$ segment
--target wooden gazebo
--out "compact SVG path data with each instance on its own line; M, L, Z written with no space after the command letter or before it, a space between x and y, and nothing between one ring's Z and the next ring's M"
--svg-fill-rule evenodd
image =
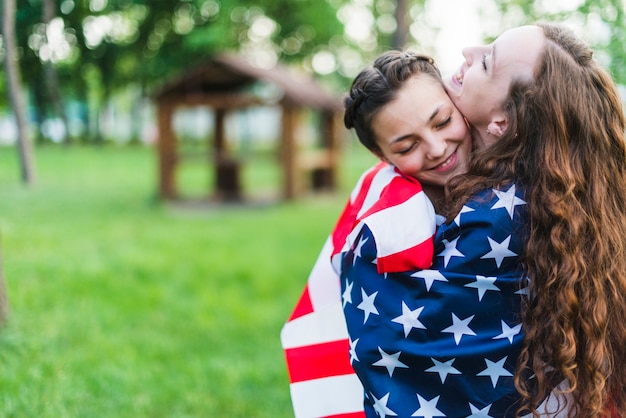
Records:
M155 95L158 108L158 126L159 134L157 146L159 165L159 195L165 199L177 199L179 195L176 179L177 166L182 163L172 123L174 113L178 107L209 106L214 116L214 133L209 162L215 171L215 180L213 196L220 200L239 200L244 198L239 173L242 163L228 153L225 123L227 113L255 106L279 106L281 113L281 126L277 146L283 185L278 185L283 199L294 199L311 189L332 190L336 188L341 136L343 132L341 122L341 100L327 93L311 79L296 76L285 67L281 66L266 69L253 66L242 57L230 55L220 55L189 71L161 88ZM319 115L319 143L314 150L302 150L296 136L303 111L313 111ZM257 83L270 84L274 93L270 99L259 94L252 87Z

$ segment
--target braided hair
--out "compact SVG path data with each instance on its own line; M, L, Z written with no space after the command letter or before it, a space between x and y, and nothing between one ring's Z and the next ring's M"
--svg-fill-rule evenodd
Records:
M381 109L396 98L398 92L407 80L419 74L427 74L443 85L440 72L431 57L408 51L394 51L386 52L377 58L372 66L368 66L360 72L353 82L348 95L344 98L344 123L347 129L354 128L358 138L363 145L375 154L380 155L380 149L377 143L372 126L372 119Z

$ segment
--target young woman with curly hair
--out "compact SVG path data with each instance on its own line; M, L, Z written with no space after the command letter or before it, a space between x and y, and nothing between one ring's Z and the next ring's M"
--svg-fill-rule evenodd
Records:
M626 147L624 137L625 122L620 96L612 79L592 58L592 51L570 31L556 25L540 24L535 27L543 33L545 46L531 77L516 77L507 89L500 88L502 54L508 53L499 48L498 40L491 45L463 50L466 60L456 75L446 82L450 97L465 116L474 112L477 98L492 95L482 103L495 103L492 117L474 125L476 136L492 143L474 152L467 174L453 179L448 186L449 218L454 217L468 199L479 191L513 182L523 187L528 209L528 241L521 261L530 279L529 298L522 308L525 337L515 376L515 383L524 400L523 407L539 417L537 407L554 389L566 391L568 417L626 416Z

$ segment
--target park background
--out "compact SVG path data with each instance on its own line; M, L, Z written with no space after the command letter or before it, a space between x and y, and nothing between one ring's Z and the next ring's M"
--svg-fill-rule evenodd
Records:
M558 21L570 26L593 46L598 60L608 69L620 86L626 84L626 20L623 0L183 0L159 1L101 0L4 0L2 13L0 115L0 417L291 417L287 372L278 334L304 286L308 273L360 173L375 161L347 131L342 139L339 182L332 191L305 194L289 200L275 198L280 176L276 161L276 112L269 107L241 113L228 120L227 133L244 139L230 144L236 156L246 159L243 188L273 198L225 203L211 199L213 169L204 161L186 164L178 176L182 198L173 201L160 199L157 188L157 120L152 94L167 79L223 51L235 52L263 69L279 64L316 79L329 93L341 96L359 69L383 51L404 46L434 55L444 72L453 72L462 61L461 46L489 41L507 28L539 20ZM211 109L189 108L176 114L175 130L187 153L201 150L211 132ZM18 79L8 78L10 64L18 71Z

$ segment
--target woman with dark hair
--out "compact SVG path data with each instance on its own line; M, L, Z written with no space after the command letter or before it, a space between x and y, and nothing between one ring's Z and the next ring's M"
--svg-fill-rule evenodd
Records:
M520 321L521 290L525 285L525 276L518 255L523 252L525 242L526 206L514 184L506 184L507 188L480 191L465 202L465 212L460 213L453 225L441 225L436 241L435 252L441 256L423 263L410 238L417 235L411 225L420 218L417 211L388 211L390 197L406 195L406 186L390 183L381 189L380 197L371 207L357 215L357 223L339 223L352 229L340 251L332 260L340 276L343 310L349 335L350 361L365 390L364 407L366 416L469 416L480 412L499 417L515 415L520 399L513 377L515 362L521 350L523 337ZM425 134L405 127L419 122L421 115L436 128L439 105L421 91L409 88L416 71L401 52L387 52L355 78L345 103L345 126L356 130L359 140L377 156L405 175L416 177L410 169L424 144ZM443 201L443 184L432 184L424 189L440 212ZM494 251L491 242L505 245L506 251ZM381 252L393 245L395 258ZM418 113L414 110L427 105L431 111ZM441 168L455 159L447 157ZM532 58L526 70L532 74Z

